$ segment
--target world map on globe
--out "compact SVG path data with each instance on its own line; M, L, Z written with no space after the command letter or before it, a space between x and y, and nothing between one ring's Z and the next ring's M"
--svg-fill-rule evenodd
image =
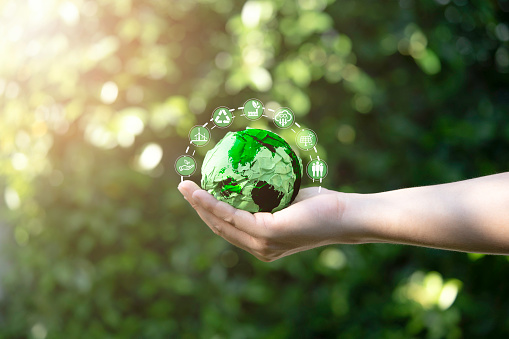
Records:
M229 132L207 153L203 162L201 186L219 200L224 201L237 208L252 212L275 212L288 206L295 198L300 188L303 170L302 161L292 149L288 143L277 134L267 130L249 128L245 130L234 132Z

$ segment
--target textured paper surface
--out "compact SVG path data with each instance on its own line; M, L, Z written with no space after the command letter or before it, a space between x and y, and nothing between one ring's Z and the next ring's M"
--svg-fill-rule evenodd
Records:
M254 129L249 129L242 131L230 132L206 154L202 167L202 187L218 199L226 202L237 208L253 212L265 211L274 212L288 206L294 198L299 189L302 175L302 162L287 143L276 134L269 131Z

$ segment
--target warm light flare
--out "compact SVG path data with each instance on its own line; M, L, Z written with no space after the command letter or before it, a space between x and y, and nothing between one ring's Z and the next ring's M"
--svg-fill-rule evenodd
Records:
M106 104L110 104L114 102L117 98L118 94L118 87L114 82L110 81L107 81L102 87L101 94L101 98L102 102Z
M59 6L59 14L63 21L67 24L71 26L75 25L79 22L80 16L79 10L75 4L69 1L66 1Z
M145 147L140 156L138 161L138 165L144 170L151 170L155 168L159 164L161 160L163 155L163 151L160 145L154 143L150 143Z

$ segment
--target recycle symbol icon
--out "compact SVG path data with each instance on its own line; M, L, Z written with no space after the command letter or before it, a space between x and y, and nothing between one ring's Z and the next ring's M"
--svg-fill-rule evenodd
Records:
M230 118L228 115L228 114L225 109L222 109L217 115L215 119L215 122L218 124L226 124L230 123ZM221 116L224 116L223 120L221 120Z

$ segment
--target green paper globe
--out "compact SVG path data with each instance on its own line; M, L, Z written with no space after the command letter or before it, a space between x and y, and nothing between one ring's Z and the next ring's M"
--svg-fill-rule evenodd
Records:
M285 140L274 133L266 130L249 128L245 130L234 132L228 132L223 139L218 142L214 148L207 152L201 169L202 173L201 186L217 199L228 203L236 208L252 212L275 212L288 206L295 198L300 188L303 170L302 161L295 153Z

